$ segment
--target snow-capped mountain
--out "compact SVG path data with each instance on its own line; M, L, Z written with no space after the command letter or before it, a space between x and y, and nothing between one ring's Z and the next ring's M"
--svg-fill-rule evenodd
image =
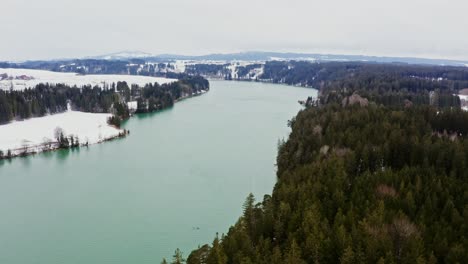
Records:
M123 60L137 58L146 58L154 56L152 54L140 51L123 51L121 52L112 53L98 56L87 57L87 59L94 59L113 60Z

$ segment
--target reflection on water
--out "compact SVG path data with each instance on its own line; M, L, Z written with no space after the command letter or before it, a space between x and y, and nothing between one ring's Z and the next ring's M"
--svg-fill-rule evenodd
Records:
M62 149L55 151L55 153L57 160L64 160L69 156L72 151L71 149Z
M144 113L136 114L131 118L135 118L141 120L152 118L157 115L161 114L165 112L171 111L174 107L177 107L181 103L183 102L178 102L180 103L176 103L176 106L172 106L159 111L148 113ZM130 120L126 120L123 124L125 127L125 123L129 121Z

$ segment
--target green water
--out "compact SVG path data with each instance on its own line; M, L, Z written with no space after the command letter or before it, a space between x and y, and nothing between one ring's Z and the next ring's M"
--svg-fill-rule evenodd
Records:
M275 182L275 160L278 139L288 137L287 121L301 108L297 101L316 94L316 90L277 85L256 83L212 81L210 93L177 103L174 108L158 113L133 117L124 126L132 132L129 137L77 150L47 153L0 163L0 263L11 264L124 263L159 263L163 257L170 257L178 246L186 255L200 244L211 242L216 232L226 232L241 214L241 206L248 193L252 192L261 199L265 193L270 193Z

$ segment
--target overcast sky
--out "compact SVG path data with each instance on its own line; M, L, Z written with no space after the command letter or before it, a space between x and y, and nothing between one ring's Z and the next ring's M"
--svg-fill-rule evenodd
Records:
M460 59L468 60L468 0L462 0L252 0L39 0L1 0L0 25L0 60L19 60L80 57L105 54L125 50L137 50L155 54L170 53L195 55L256 50L375 55L407 56Z

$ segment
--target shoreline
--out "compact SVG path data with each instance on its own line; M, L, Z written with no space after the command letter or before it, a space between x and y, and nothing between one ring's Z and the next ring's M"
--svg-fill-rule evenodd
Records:
M174 100L174 104L178 102L182 101L189 98L200 96L208 92L210 90L202 90L198 93L192 94L193 95L184 96Z
M19 148L11 150L12 152L11 156L4 155L3 157L0 157L0 160L10 160L14 158L26 157L48 152L53 152L61 150L71 150L92 145L100 144L108 141L112 141L121 138L126 137L130 133L128 129L126 132L118 135L105 138L100 141L91 143L85 143L75 146L65 148L60 146L59 142L52 142L53 146L49 147L44 144L40 144L29 146L26 153L23 148Z
M208 80L219 81L227 81L242 82L246 82L261 83L268 84L281 85L295 87L302 88L315 89L319 91L319 89L312 86L300 85L295 85L284 83L278 82L274 82L270 80L264 79L235 79L235 78L228 80L230 79L223 78L221 77L217 78L204 76L202 76Z
M96 144L126 136L130 132L125 129L118 128L107 123L107 119L112 114L90 113L69 110L61 113L39 117L32 118L25 120L12 122L0 126L3 136L0 140L0 159L11 159L15 157L23 157L40 153L64 149L69 149Z
M80 143L66 147L61 147L59 141L52 141L42 142L37 144L27 145L21 147L11 148L2 148L0 145L0 160L10 160L14 158L31 156L37 154L65 149L73 149L106 142L125 137L130 134L130 130L118 128L115 126L106 123L107 128L111 128L115 129L117 133L115 133L102 137L100 131L96 131L99 133L99 140L86 140L86 142ZM0 126L0 128L16 123L22 125L27 124L21 122L28 122L29 126L31 120L39 121L38 120L43 117L36 117L21 121L14 121ZM173 101L176 103L192 97L200 96L208 92L210 90L202 90L201 92L179 98ZM96 113L90 113L75 111L64 111L66 112L50 115L45 117L57 117L62 114L69 113L81 113L89 115L100 115ZM72 133L66 135L66 139L80 136ZM132 114L124 121L126 121L137 114ZM21 140L25 142L32 142L26 139ZM59 122L56 127L60 127ZM109 113L105 115L112 116ZM101 125L97 128L101 129ZM43 139L46 139L45 135Z

